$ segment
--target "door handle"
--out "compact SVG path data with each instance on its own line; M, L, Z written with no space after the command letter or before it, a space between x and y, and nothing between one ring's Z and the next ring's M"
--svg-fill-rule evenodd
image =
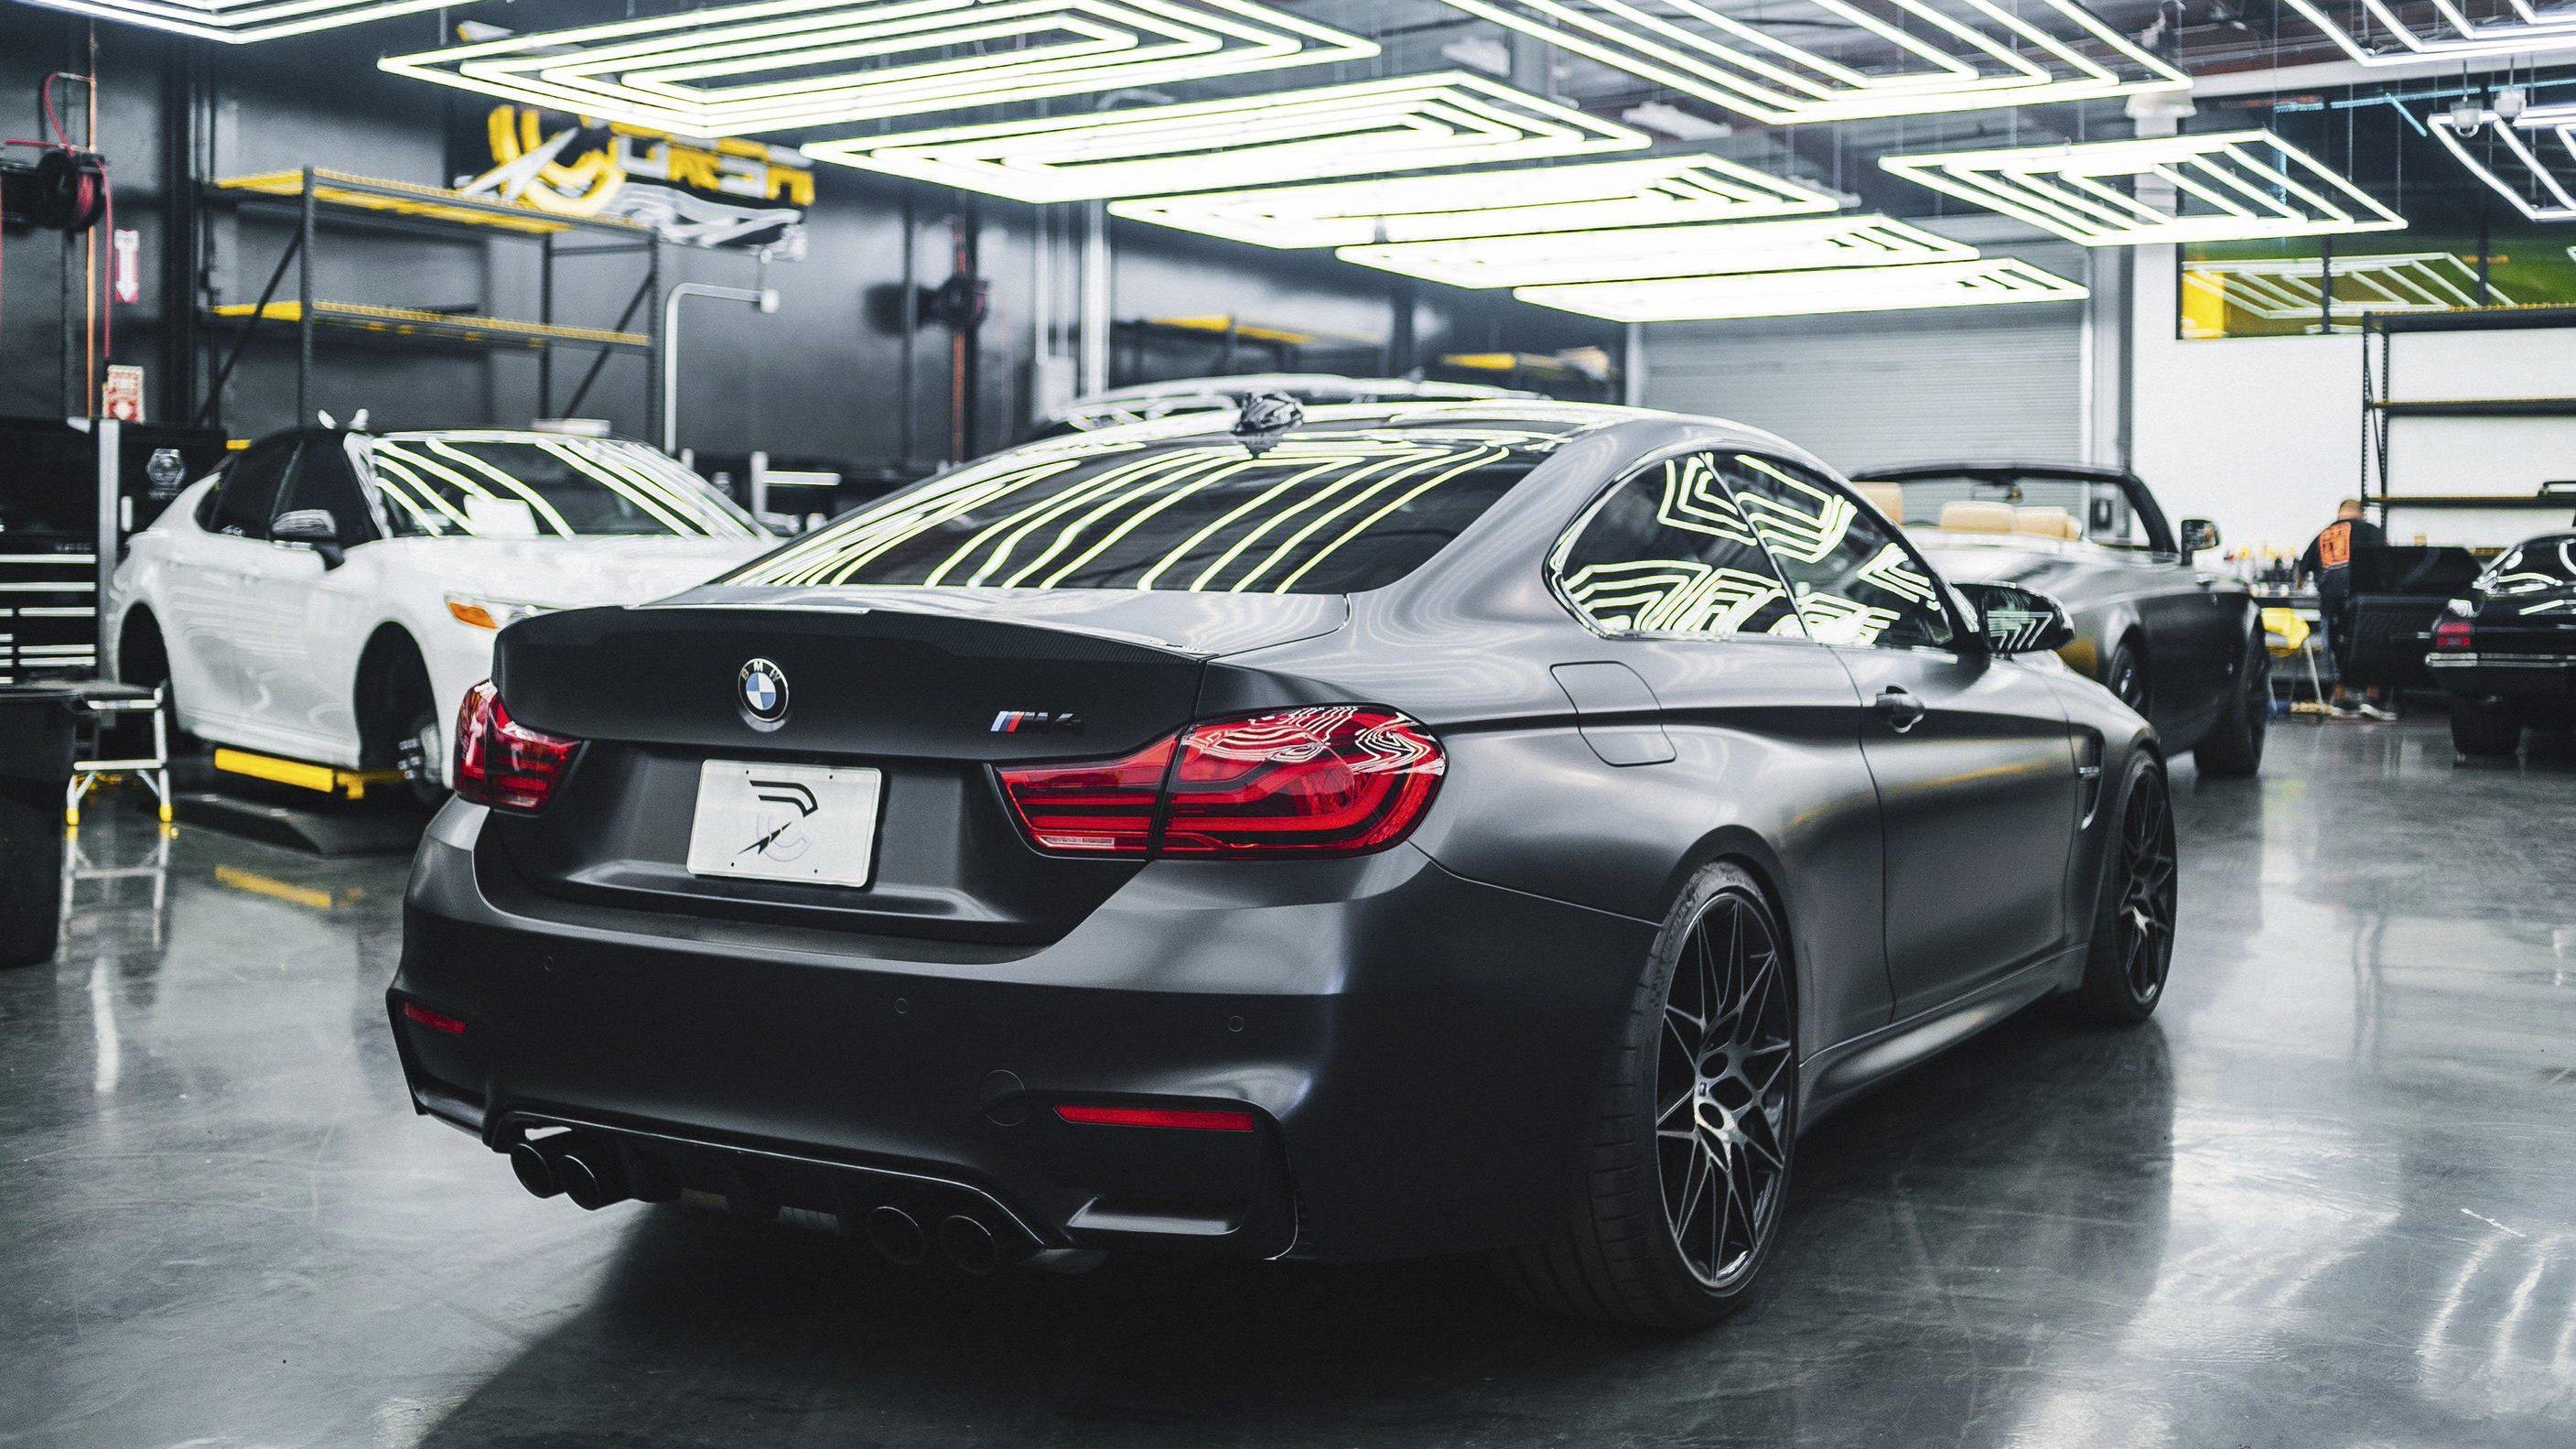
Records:
M1873 706L1896 732L1905 733L1923 718L1928 710L1920 698L1900 686L1888 685L1875 700Z

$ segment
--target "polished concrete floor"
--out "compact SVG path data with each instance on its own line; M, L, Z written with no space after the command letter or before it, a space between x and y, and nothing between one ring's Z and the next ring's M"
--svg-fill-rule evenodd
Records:
M328 863L184 828L153 875L154 832L127 816L84 829L91 864L148 869L86 884L59 963L0 974L0 1446L160 1446L1323 1445L2323 1446L2382 1449L2576 1445L2576 760L2563 751L2502 768L2456 767L2437 727L2283 726L2259 783L2201 782L2180 770L2185 917L2169 1000L2146 1029L2096 1035L2026 1015L1831 1121L1804 1145L1790 1224L1760 1302L1724 1328L1685 1338L1603 1330L1524 1312L1465 1261L1335 1270L1117 1263L1077 1278L1021 1272L984 1282L883 1271L827 1236L630 1205L593 1215L522 1195L497 1157L406 1107L380 1006L396 950L401 862Z

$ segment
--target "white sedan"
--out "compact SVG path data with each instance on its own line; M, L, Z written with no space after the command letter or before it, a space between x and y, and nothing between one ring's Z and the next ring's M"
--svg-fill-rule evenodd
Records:
M117 678L170 686L178 727L220 745L352 770L401 769L426 793L447 781L450 719L466 691L489 674L495 632L518 617L549 609L651 600L689 587L767 551L776 541L747 513L674 460L634 441L529 432L457 430L386 435L310 428L264 437L182 494L155 524L135 536L112 581L104 637L114 642Z

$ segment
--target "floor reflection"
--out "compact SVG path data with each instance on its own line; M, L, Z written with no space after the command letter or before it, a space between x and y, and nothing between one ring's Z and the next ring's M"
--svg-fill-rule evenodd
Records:
M0 975L0 1231L14 1247L0 1276L0 1445L351 1444L402 1446L745 1444L1483 1445L2554 1446L2576 1443L2576 1199L2567 1170L2576 1090L2576 839L2497 831L2494 821L2559 817L2560 766L2457 770L2437 725L2282 728L2264 777L2247 783L2177 778L2185 914L2170 1001L2144 1030L2096 1033L2034 1010L1845 1111L1802 1144L1792 1218L1762 1298L1725 1328L1681 1338L1589 1328L1525 1312L1468 1260L1343 1269L1116 1262L1085 1277L903 1275L829 1236L630 1205L594 1215L525 1198L480 1146L410 1114L385 1037L380 993L397 951L401 860L322 863L192 830L164 843L111 818L83 832L92 864L159 872L88 883L61 962Z

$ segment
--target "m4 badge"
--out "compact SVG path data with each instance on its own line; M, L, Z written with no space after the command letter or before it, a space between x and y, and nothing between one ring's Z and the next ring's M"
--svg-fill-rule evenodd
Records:
M990 726L991 733L1030 733L1081 734L1084 722L1071 713L1053 713L1037 711L1001 711L995 716Z

